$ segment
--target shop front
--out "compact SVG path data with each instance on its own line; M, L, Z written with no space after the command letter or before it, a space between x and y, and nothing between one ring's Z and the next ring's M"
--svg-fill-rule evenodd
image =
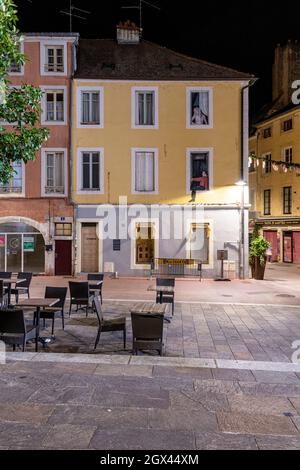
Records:
M271 244L271 255L270 262L281 262L289 264L300 264L300 219L294 218L288 219L260 219L256 221L261 227L263 235Z
M7 271L15 273L22 272L31 272L35 274L44 273L45 271L45 241L43 235L34 227L24 223L12 222L8 222L6 223L0 224L0 271Z

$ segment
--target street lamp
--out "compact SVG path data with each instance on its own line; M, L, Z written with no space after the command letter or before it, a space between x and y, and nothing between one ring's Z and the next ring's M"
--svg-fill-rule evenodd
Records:
M235 183L236 186L241 188L241 192L240 215L240 229L239 252L239 267L240 279L244 279L245 277L245 265L244 267L245 259L245 216L244 212L245 208L245 194L244 190L247 185L246 181L241 180Z

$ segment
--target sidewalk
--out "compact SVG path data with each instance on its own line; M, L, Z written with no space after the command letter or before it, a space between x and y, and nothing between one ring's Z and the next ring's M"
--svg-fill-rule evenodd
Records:
M167 450L241 449L247 450L270 449L298 450L300 446L300 373L260 371L248 369L234 370L214 367L210 362L204 367L173 366L158 362L154 365L143 361L138 365L98 362L72 362L61 357L57 363L40 361L45 355L38 355L38 361L16 362L11 358L7 364L0 366L0 449L28 449Z

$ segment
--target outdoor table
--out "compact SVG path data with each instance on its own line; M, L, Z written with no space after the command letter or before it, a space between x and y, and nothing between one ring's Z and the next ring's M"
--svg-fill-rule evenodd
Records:
M38 298L36 299L26 299L22 300L18 303L17 307L32 308L34 308L37 313L35 322L36 326L36 336L37 340L43 344L43 347L45 347L45 344L50 342L54 339L51 337L40 337L39 334L40 318L40 314L41 308L47 308L54 307L55 309L55 304L61 300L59 299L42 298Z
M12 284L17 284L22 282L26 279L16 279L18 278L12 279L4 278L0 278L0 281L3 281L3 285L6 287L7 287L8 299L8 306L11 307L11 290Z
M171 286L160 286L152 285L154 286L149 286L147 290L150 291L159 293L160 299L160 303L162 303L163 295L164 294L174 294L175 292L175 287Z
M164 317L164 321L170 323L170 319L166 318L165 317L165 313L167 313L168 308L168 304L148 303L141 303L143 302L135 304L133 307L130 308L130 313L148 315L161 315Z

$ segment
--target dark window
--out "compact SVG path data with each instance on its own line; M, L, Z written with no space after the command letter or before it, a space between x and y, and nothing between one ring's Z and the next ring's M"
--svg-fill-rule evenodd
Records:
M82 190L95 191L100 191L100 156L99 152L82 152Z
M282 131L285 132L289 131L293 129L293 119L289 119L282 122Z
M271 190L265 190L264 193L264 215L271 215Z
M265 156L265 163L264 161L265 169L265 174L270 174L272 171L272 155L270 154L266 155Z
M293 148L291 147L287 147L289 148L285 148L284 153L284 157L285 161L287 164L291 164L293 161Z
M283 188L283 213L287 215L292 213L292 187L287 187Z
M190 190L193 191L209 191L209 153L205 152L192 152L190 155L190 179L191 177Z
M121 249L121 241L120 239L116 239L114 240L113 241L113 251L120 251Z
M263 138L266 139L272 137L272 128L270 127L266 128L263 131Z

